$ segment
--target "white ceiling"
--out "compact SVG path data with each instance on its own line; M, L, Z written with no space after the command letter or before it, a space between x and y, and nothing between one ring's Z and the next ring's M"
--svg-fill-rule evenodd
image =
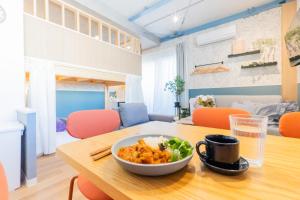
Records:
M154 46L159 45L161 39L167 36L171 36L177 32L188 30L195 27L244 11L248 9L266 4L276 0L64 0L68 2L78 3L83 6L97 13L103 17L113 22L128 31L136 35L140 36L142 44L142 48L146 49ZM132 21L128 18L143 13L139 17ZM175 15L180 19L175 23L173 19ZM149 12L142 12L146 9ZM182 22L184 18L184 24Z
M142 27L160 38L169 35L174 34L174 32L179 31L186 30L203 24L235 14L253 7L256 7L273 1L271 0L172 0L162 6L157 8L133 21L136 24ZM97 0L99 1L117 12L128 19L130 17L142 11L143 9L163 0ZM176 13L179 18L177 23L173 23L174 13L182 8L183 10ZM183 25L181 25L182 19L186 12L186 16ZM189 5L193 5L188 10L183 8Z

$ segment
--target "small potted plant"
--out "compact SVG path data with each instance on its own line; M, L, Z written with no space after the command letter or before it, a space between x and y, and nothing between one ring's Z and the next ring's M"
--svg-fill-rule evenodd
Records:
M177 112L177 115L179 115L179 111L181 106L180 105L180 97L182 93L183 93L185 88L184 89L185 82L180 76L176 76L174 80L170 81L165 84L165 91L169 91L170 93L174 94L176 98L176 102L174 104L175 107Z

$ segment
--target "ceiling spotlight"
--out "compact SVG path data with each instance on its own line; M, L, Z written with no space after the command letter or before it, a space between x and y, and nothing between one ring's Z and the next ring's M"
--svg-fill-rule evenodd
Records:
M173 22L176 23L178 22L179 18L179 16L178 15L174 15L173 18Z

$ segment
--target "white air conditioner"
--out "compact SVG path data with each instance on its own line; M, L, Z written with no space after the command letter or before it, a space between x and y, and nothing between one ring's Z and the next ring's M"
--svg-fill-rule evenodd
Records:
M204 33L199 34L196 38L196 42L198 46L202 46L205 45L222 41L234 38L236 34L236 25L231 25L229 26L228 26L212 30L208 31Z

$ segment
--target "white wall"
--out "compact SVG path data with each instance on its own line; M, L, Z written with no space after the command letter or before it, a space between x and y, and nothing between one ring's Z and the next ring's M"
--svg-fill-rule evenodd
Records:
M226 66L230 67L230 72L189 76L189 88L209 88L249 86L276 85L281 85L281 53L281 42L280 38L281 34L281 8L275 8L252 17L241 19L229 24L236 24L237 29L237 33L236 37L245 41L246 49L252 49L252 43L258 39L262 39L271 38L276 40L276 45L275 60L279 64L276 66L250 69L241 69L241 65L260 59L259 55L248 56L233 58L226 57L233 52L231 50L233 40L228 40L226 41L208 45L203 47L197 47L193 42L193 38L188 38L187 53L190 57L188 60L188 73L191 74L195 65L221 61L223 60ZM223 26L228 26L228 24L224 24Z
M241 19L216 27L179 38L164 43L159 47L146 51L146 53L173 46L180 42L185 42L185 47L187 64L187 89L208 88L236 87L241 86L281 85L281 55L280 57L281 45L280 39L281 33L281 8L275 8L248 18ZM246 69L241 69L241 65L260 58L257 55L228 59L228 55L232 53L231 51L233 39L200 47L196 45L195 38L197 35L223 26L227 26L231 24L235 24L237 28L237 33L236 38L243 39L246 44L246 48L251 48L252 42L258 39L272 38L276 40L276 47L275 60L278 61L278 65L273 67L266 68ZM223 60L226 66L230 67L230 71L222 73L196 75L192 76L190 75L193 70L195 65L205 64L208 63L221 61Z
M23 1L19 0L0 0L0 4L6 13L6 20L2 23L0 23L0 125L0 142L1 140L0 149L0 162L3 164L8 181L8 185L10 191L20 186L20 171L21 161L20 157L21 145L21 131L22 125L16 122L17 120L17 116L16 109L24 107L25 101L24 86L25 72L24 74L23 34Z
M5 9L7 16L7 20L0 24L0 111L0 121L5 120L16 120L16 109L24 106L24 101L25 97L24 92L24 80L25 78L23 61L24 62L23 54L24 49L23 42L23 1L19 0L10 1L8 0L0 0L0 5Z

